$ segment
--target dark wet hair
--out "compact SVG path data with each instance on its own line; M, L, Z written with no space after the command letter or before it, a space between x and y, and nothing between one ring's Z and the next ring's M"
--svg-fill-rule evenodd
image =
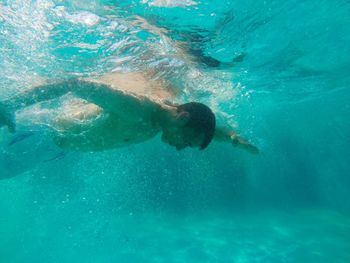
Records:
M216 119L214 114L210 108L205 105L201 103L195 102L192 102L177 106L177 113L185 112L189 112L189 119L186 126L192 128L199 134L204 132L204 140L200 147L200 151L206 148L214 137L216 123Z

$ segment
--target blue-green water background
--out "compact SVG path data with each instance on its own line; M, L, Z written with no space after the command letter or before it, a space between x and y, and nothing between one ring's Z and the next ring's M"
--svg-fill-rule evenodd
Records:
M11 146L7 145L14 138L5 128L1 130L0 177L10 177L0 181L0 262L345 262L350 262L350 89L350 3L344 0L298 1L179 1L60 1L0 0L0 98L5 99L29 87L38 77L61 80L73 76L92 76L115 70L154 70L177 85L181 95L179 101L197 100L207 103L218 113L219 122L227 119L242 134L259 147L261 153L255 156L228 145L213 142L206 151L187 150L179 152L161 143L159 137L142 144L100 153L63 153L51 143L45 122L56 114L51 105L40 105L18 115L18 135L33 129L35 134ZM235 61L234 65L218 69L204 63L189 61L178 55L171 44L176 41L202 53L202 58L210 57L223 62ZM136 15L143 18L163 32L149 32L136 23Z

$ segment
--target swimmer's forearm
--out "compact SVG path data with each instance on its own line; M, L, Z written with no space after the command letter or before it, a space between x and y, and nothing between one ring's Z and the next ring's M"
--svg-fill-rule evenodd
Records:
M68 81L66 82L62 82L53 84L49 84L37 86L23 92L3 102L7 107L13 111L16 111L29 106L45 101L54 99L64 95L70 91L70 86Z

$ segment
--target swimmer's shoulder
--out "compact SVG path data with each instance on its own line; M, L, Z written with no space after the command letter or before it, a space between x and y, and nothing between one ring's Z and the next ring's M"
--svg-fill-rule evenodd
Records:
M174 100L177 94L175 90L171 88L167 81L156 76L155 72L141 72L137 71L135 72L114 72L108 73L100 77L88 78L87 80L92 82L106 85L115 90L121 91L128 94L132 94L141 97L147 97L152 100L156 101L169 100Z

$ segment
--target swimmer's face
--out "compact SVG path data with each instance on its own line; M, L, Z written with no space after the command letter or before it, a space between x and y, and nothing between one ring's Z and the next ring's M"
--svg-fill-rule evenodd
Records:
M167 143L172 146L176 147L177 150L181 150L187 147L200 147L204 139L204 134L200 134L196 133L194 129L185 126L181 126L179 127L172 127L168 129L163 130L162 139L163 142Z

